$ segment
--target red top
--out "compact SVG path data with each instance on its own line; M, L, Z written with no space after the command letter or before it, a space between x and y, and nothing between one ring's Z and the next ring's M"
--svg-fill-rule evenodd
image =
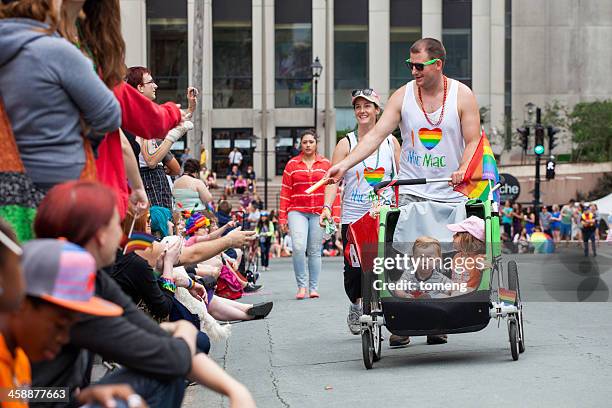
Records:
M323 156L317 154L310 170L303 160L303 153L301 153L289 161L286 166L283 175L280 197L279 222L282 225L287 224L287 215L289 211L296 211L307 213L321 214L322 208L324 204L324 196L325 188L323 187L309 195L305 191L314 184L322 179L331 165L330 161ZM332 213L335 222L339 222L340 206L339 196L337 196L334 202Z
M164 138L170 130L179 124L181 120L181 114L175 103L170 102L160 105L149 100L124 81L112 90L120 104L122 112L122 128L145 139ZM129 192L120 139L118 130L106 135L98 148L98 157L96 161L98 180L113 189L117 195L119 213L123 220L127 211Z

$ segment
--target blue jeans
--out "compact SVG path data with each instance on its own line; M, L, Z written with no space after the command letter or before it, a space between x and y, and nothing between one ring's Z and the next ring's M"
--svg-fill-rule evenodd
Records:
M186 385L186 379L182 377L178 377L170 380L162 381L125 368L121 368L104 376L99 382L99 384L117 384L126 383L130 385L134 390L138 394L146 401L150 408L178 408L181 406L185 391Z
M293 254L292 259L296 281L298 288L307 288L307 282L305 264L305 255L307 252L308 258L308 266L309 272L308 289L312 291L318 289L318 280L321 269L321 255L323 231L319 224L319 214L304 213L297 211L290 211L288 214L288 221L293 247Z

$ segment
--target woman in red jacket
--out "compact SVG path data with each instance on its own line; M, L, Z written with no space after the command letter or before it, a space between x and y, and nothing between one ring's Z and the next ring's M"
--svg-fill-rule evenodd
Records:
M303 299L306 295L306 285L308 284L309 298L318 298L318 280L321 267L322 237L322 229L319 224L319 216L324 205L324 189L320 189L308 195L305 190L322 179L331 165L330 161L317 153L317 137L314 130L308 130L302 134L300 139L301 153L289 161L284 169L280 199L279 224L286 230L288 225L293 244L293 264L298 290L296 299ZM309 275L308 282L305 267L305 256L307 252Z

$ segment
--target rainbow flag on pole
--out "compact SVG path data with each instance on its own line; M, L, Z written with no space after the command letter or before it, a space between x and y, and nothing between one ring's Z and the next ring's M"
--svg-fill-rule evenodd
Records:
M510 305L514 305L516 301L516 291L511 290L503 288L499 288L498 293L500 302Z
M459 192L472 199L488 200L490 189L499 182L499 176L495 158L483 128L481 137L477 148L468 166L462 183L456 186L454 190ZM493 191L493 199L498 202L500 201L499 190Z
M151 245L157 240L154 236L141 232L133 232L129 238L127 242L124 247L125 249L124 253L128 253L132 252L136 250L144 250L153 246Z

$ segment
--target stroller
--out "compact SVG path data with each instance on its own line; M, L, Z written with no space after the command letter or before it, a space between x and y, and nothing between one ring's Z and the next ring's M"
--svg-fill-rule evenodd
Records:
M396 229L410 230L417 229L419 223L427 223L430 230L447 231L446 222L428 219L429 215L423 211L408 222L402 215L421 204L437 205L433 203L413 203L401 208L386 205L375 208L349 227L349 248L344 252L362 267L362 292L363 314L360 318L363 360L366 368L371 370L373 363L381 359L382 325L393 334L407 336L454 334L480 331L488 325L490 319L506 318L512 359L516 361L525 349L523 314L516 261L507 262L507 285L503 280L503 262L501 256L500 229L498 205L495 201L470 200L459 205L454 222L473 215L485 220L485 264L479 283L473 291L440 298L421 298L399 297L389 284L396 283L403 271L393 267L375 271L375 258L389 259L403 254L393 242ZM391 184L396 186L396 199L398 194L397 186L423 184L442 180L413 179L379 182L374 188L375 193ZM443 258L450 259L452 254L443 251Z

